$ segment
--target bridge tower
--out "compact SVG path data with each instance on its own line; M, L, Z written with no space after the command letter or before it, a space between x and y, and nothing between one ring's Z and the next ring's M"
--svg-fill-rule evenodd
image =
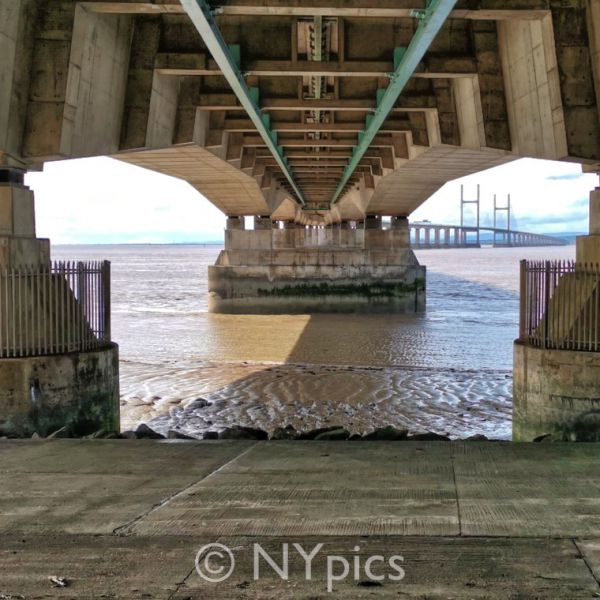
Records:
M461 219L460 223L461 229L461 237L462 235L461 244L463 246L473 246L480 247L480 184L477 185L477 195L476 199L472 200L465 199L464 189L464 185L461 184ZM467 205L475 205L476 209L476 222L475 226L471 226L465 225L465 209ZM475 244L469 243L468 236L469 233L475 233L476 237L476 241Z
M498 206L497 195L494 193L494 217L493 226L494 230L493 237L493 243L494 247L503 246L512 246L513 244L511 229L511 195L507 194L507 202L506 206ZM501 213L506 211L506 231L498 231L498 213Z

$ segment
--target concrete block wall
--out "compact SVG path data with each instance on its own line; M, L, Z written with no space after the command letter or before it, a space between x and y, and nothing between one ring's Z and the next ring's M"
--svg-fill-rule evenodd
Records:
M102 429L107 432L120 431L119 378L118 349L115 345L109 348L93 352L68 354L53 356L0 360L0 435L31 436L34 432L46 436L64 427L66 434L77 435L91 434Z
M555 439L569 441L589 441L584 435L600 436L600 354L591 352L583 352L548 350L539 349L516 343L514 349L514 380L513 437L514 441L531 441L539 436L550 434Z

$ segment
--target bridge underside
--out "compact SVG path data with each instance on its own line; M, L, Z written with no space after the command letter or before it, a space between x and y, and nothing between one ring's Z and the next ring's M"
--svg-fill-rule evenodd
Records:
M596 0L459 0L314 0L289 2L281 0L154 0L150 1L0 0L0 83L0 167L29 169L64 158L106 155L186 180L229 217L231 227L238 228L237 216L255 216L262 223L345 228L352 222L351 231L381 230L381 216L404 220L447 181L526 156L580 162L595 170L600 162L600 8ZM403 234L401 251L395 236L381 232L377 253L386 243L385 256L375 254L358 232L351 253L338 243L328 242L327 255L298 234L286 240L286 251L280 254L274 229L267 243L258 229L227 248L213 272L237 269L235 285L214 274L214 295L231 299L244 287L255 290L243 305L260 304L254 275L259 265L266 280L292 278L316 292L326 278L342 291L350 277L369 287L368 270L398 286L411 286L425 274L416 272L408 236ZM397 306L420 308L418 299ZM246 272L249 286L240 282Z

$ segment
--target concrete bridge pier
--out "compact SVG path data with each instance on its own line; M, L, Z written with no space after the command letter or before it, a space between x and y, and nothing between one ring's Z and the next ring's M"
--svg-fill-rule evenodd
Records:
M425 268L420 266L410 246L408 219L404 217L392 217L390 229L383 229L381 215L369 215L353 230L346 221L339 226L312 228L286 226L282 229L273 227L269 217L255 218L253 230L241 229L238 220L229 217L225 234L225 247L214 266L209 267L209 307L212 312L266 314L328 312L416 312L425 310Z
M36 238L35 226L34 196L32 191L24 185L25 171L13 168L0 168L0 269L16 269L29 266L38 267L50 263L50 249L49 240Z
M34 199L33 192L24 185L24 170L0 166L0 435L31 436L34 432L47 435L64 427L66 433L85 434L100 430L119 431L119 411L118 348L108 340L96 338L102 329L102 335L110 335L109 297L103 295L102 307L86 282L93 282L95 289L109 292L108 265L51 264L49 240L36 238ZM79 301L86 298L85 306Z
M522 263L521 280L521 331L514 347L514 387L513 438L518 441L530 441L541 435L550 434L556 438L575 441L600 441L600 187L590 193L590 235L577 237L576 264L544 262L533 265L528 269ZM531 315L539 312L541 319L532 320Z

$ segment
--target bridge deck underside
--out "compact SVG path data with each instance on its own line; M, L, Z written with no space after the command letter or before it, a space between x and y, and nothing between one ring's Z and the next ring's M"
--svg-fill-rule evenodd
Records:
M246 111L179 0L130 1L126 0L49 3L26 28L23 23L35 12L35 2L23 0L17 11L9 0L0 0L10 16L0 27L0 36L12 50L3 58L0 79L8 82L0 96L0 125L6 124L7 135L0 142L0 160L29 166L56 159L105 154L185 179L228 215L264 215L307 223L327 223L364 218L366 214L408 215L446 182L523 156L600 163L600 10L594 0L573 0L567 3L550 0L459 0L369 146L335 205L329 204L382 92L388 87L402 49L409 45L420 23L411 11L426 8L426 0L310 0L302 3L279 0L221 0L215 19L226 43L235 50L245 85L252 90L306 203L304 207Z

